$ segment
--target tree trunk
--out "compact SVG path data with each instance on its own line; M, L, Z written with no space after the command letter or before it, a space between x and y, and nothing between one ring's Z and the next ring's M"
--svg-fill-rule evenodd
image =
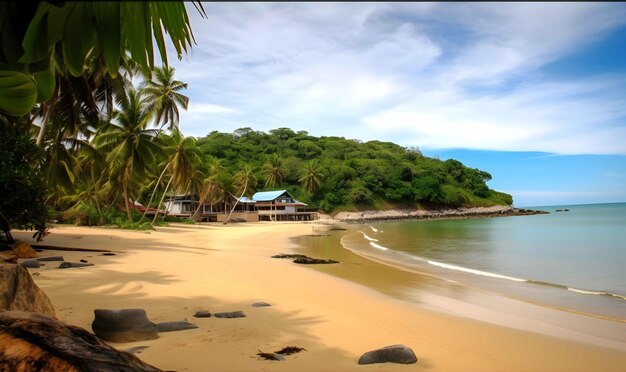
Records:
M237 199L226 220L224 223L225 226L229 221L231 216L239 201L242 198L246 191L246 188L244 188L244 190L240 197Z
M39 133L36 142L37 147L41 147L43 143L44 133L45 135L45 129L49 118L50 110L51 112L50 107L46 107L46 112L42 121Z
M171 177L167 184L163 194L157 206L157 210L155 213L155 215L151 223L151 225L154 225L156 222L159 212L160 207L163 202L164 199L167 192L168 192L170 184L171 184L172 179ZM167 213L167 212L168 211L164 212Z
M158 187L166 171L169 167L171 163L171 160L165 167L163 171L161 173L152 193L149 201L146 206L145 205L146 209L144 212L140 221L144 219L147 213L149 207L152 202L155 195ZM158 206L157 208L157 214L158 212Z
M124 182L123 187L123 195L125 203L126 210L127 216L129 222L132 222L132 217L131 217L129 201L127 189L127 186Z
M196 218L205 200L208 193L203 193L201 197L197 208L193 214L190 218L190 220L195 222L195 218Z

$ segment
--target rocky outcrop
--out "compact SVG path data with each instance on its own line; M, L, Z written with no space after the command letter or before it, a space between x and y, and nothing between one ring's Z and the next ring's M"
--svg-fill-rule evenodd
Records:
M198 328L198 326L194 324L190 323L186 321L171 321L167 322L156 323L158 332L168 332L184 330L193 329Z
M149 320L144 309L122 309L118 310L102 309L94 309L95 318L92 324L92 329L96 335L104 340L116 342L131 342L135 341L157 339L158 333L157 325Z
M81 328L65 324L57 320L39 314L17 311L0 311L0 370L7 371L33 372L40 371L94 371L147 372L160 371L160 369L143 362L132 354L117 350L107 345L95 336Z
M55 317L55 313L53 305L48 297L34 282L27 269L18 264L0 264L0 309L9 310L17 310L40 313L51 317Z
M293 262L299 264L331 264L338 263L340 262L335 260L329 259L323 259L313 258L305 255L297 254L282 254L278 255L271 256L272 258L289 259L293 259Z
M488 217L511 216L522 215L547 214L548 212L515 208L508 206L500 206L449 209L433 210L413 210L409 209L403 210L376 210L356 212L343 212L337 213L334 217L335 219L343 222L352 223L370 222L394 220L406 220L439 219L471 218Z
M385 363L387 362L403 364L412 364L417 362L417 358L412 349L404 345L392 345L364 353L359 359L358 364L362 365L364 364Z
M201 311L197 311L193 316L197 318L206 318L211 317L211 313L209 311L203 310L199 310Z
M233 312L222 312L213 314L214 317L219 318L237 318L246 317L245 313L242 311L235 311Z

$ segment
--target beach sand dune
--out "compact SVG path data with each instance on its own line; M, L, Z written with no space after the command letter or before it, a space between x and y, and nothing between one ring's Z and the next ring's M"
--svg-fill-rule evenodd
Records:
M66 261L79 262L82 258L95 266L58 270L53 262L39 269L29 269L38 284L51 298L60 320L91 330L94 309L144 308L152 322L187 320L198 325L197 329L164 333L157 340L109 344L122 350L138 346L149 346L136 355L146 362L166 370L189 371L336 371L367 370L514 371L617 371L626 367L626 352L519 330L432 311L414 303L391 297L364 286L283 260L269 258L274 254L296 252L288 237L314 233L312 223L258 223L226 225L174 225L147 232L56 225L44 244L52 246L103 249L112 250L116 255L107 257L100 252L44 251L41 256L63 255ZM411 366L390 364L362 366L357 365L358 358L367 351L394 344L406 344L417 353L418 363ZM304 347L306 351L288 356L282 361L261 360L256 354L260 351L273 352L288 346ZM201 309L216 312L243 311L247 317L230 319L194 318L193 314ZM33 244L29 232L15 232L15 237ZM272 307L252 307L253 302L266 301Z

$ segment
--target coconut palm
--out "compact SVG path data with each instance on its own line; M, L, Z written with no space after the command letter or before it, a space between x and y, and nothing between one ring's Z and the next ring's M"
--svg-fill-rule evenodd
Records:
M277 184L281 184L284 177L284 171L281 160L279 156L275 154L264 166L263 171L265 178L265 186L268 187L274 188Z
M307 192L312 193L319 188L320 184L324 177L320 164L316 160L312 160L307 162L302 170L299 180L304 188Z
M189 190L190 182L193 178L196 166L201 162L200 151L196 144L196 137L184 137L179 130L174 129L172 133L167 140L168 144L165 151L169 156L169 160L166 168L169 168L170 178L159 203L157 206L157 212L154 217L152 223L155 223L158 215L158 211L171 185L178 191L185 192Z
M127 100L122 102L121 109L113 115L113 120L102 128L93 140L100 152L105 153L110 177L109 182L114 183L122 188L122 194L128 219L131 220L129 197L131 182L141 177L154 161L156 156L162 149L158 142L157 135L158 131L154 129L147 129L147 125L151 121L153 114L146 96L141 90L130 89Z
M233 187L234 185L237 193L242 193L237 199L231 210L225 223L225 224L229 221L231 216L239 201L245 194L249 190L253 190L256 188L257 180L252 167L248 164L245 164L241 170L234 175L234 180Z
M168 125L169 129L178 128L179 116L178 105L186 110L188 106L189 98L178 92L187 88L187 84L174 79L174 74L175 68L165 66L154 69L151 76L144 84L144 89L154 103L154 109L156 114L155 121L157 125L163 126Z

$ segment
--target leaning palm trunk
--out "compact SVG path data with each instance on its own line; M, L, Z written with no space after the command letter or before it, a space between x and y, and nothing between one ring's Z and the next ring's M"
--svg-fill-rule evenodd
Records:
M230 220L230 218L239 201L244 195L246 191L247 188L244 188L244 190L241 195L236 201L227 218L225 222L224 221L225 226Z
M157 210L156 211L153 219L151 223L151 225L154 225L155 224L158 217L159 211L159 210L167 192L168 192L170 185L172 181L172 178L170 178L167 184L164 192L157 206ZM167 213L167 212L168 211L164 212Z
M206 198L208 193L203 193L199 201L199 202L198 206L193 214L190 218L190 220L195 222L195 218L196 219L203 204Z
M131 215L129 201L127 189L127 186L124 182L123 187L123 194L127 216L129 222L132 222L132 217Z
M153 200L156 193L158 187L161 182L162 178L169 167L171 163L171 161L170 161L161 173L156 183L152 193L149 201L145 207L147 208L145 210L140 221L144 219L147 213L149 207ZM157 208L157 214L158 212L158 206Z

